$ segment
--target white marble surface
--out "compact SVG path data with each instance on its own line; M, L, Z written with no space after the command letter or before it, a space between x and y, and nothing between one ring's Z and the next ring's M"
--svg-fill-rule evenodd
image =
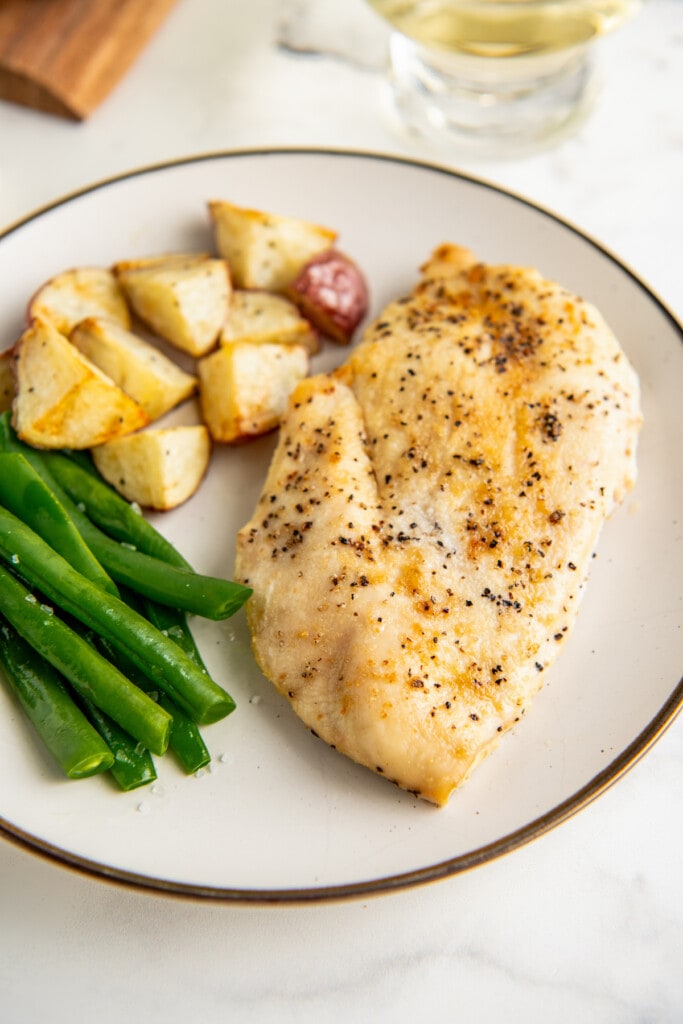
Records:
M508 857L445 882L364 902L285 908L219 906L164 899L120 889L71 873L2 842L0 848L0 1019L15 1024L71 1022L89 1016L103 1024L122 1021L346 1021L581 1022L585 1024L678 1024L683 1018L683 885L681 880L683 725L679 719L645 758L610 791L561 827ZM683 228L683 6L679 0L650 0L641 16L601 46L603 87L597 108L578 134L554 149L516 161L475 164L456 153L432 153L401 133L390 112L380 77L384 33L359 0L182 0L124 81L87 123L75 125L0 102L0 228L65 193L132 167L208 150L295 144L358 148L435 158L522 193L573 221L621 256L680 317L682 311L680 246Z

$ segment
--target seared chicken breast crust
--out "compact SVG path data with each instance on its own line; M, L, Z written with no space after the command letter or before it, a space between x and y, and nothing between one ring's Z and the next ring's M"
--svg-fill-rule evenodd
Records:
M635 481L637 436L641 421L638 379L614 335L596 309L530 268L482 265L469 250L445 244L434 252L412 294L393 302L371 326L341 369L304 380L293 394L257 509L238 535L236 577L254 589L247 610L256 662L306 725L337 750L414 793L440 806L523 714L571 632L602 524Z

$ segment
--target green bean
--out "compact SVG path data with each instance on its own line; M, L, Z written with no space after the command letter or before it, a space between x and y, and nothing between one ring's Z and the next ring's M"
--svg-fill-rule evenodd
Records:
M115 758L110 773L121 790L129 791L154 781L157 777L155 764L149 752L98 707L86 699L80 698L80 703L86 716L107 744ZM84 627L76 619L72 627L93 647L101 653L106 659L135 685L139 686L138 677L142 675L132 663L128 663L110 644L93 631ZM169 736L170 749L174 725L172 721ZM148 693L155 703L159 702ZM170 714L169 708L164 709Z
M158 629L168 636L201 668L205 671L207 670L188 624L185 614L180 610L145 599L142 612Z
M169 746L186 774L192 774L210 763L211 756L196 723L186 715L164 694L159 693L159 704L171 714L173 721Z
M99 472L95 466L90 452L86 449L79 450L71 449L62 449L62 451L67 457L78 465L82 469L91 475L100 480L102 479Z
M84 509L87 516L106 533L139 550L178 567L191 568L190 562L136 510L100 477L93 463L81 452L68 452L66 458L58 453L49 453L53 472L72 499ZM185 613L180 609L148 599L144 604L144 613L156 627L168 634L199 666L204 667L201 656L187 622Z
M83 510L88 517L108 535L130 545L139 551L180 568L191 569L190 564L166 538L133 506L124 499L106 482L80 466L71 458L59 452L52 451L42 453L46 464L56 481Z
M20 452L26 454L26 449L30 452L35 450L20 440L11 424L11 411L7 410L0 414L0 449L4 452Z
M157 689L148 677L132 662L101 637L91 634L92 642L98 645L103 654L111 661L134 683L150 695L163 708L170 714L173 719L169 741L169 750L173 752L186 773L191 774L210 763L210 754L201 735L198 725L181 710L176 703L161 690Z
M79 531L92 552L117 583L124 585L160 604L165 604L213 620L220 620L230 617L239 610L251 594L250 589L227 579L199 574L190 569L171 565L157 558L130 548L107 537L84 517L86 522L76 521Z
M138 679L133 676L133 681L148 693L165 710L171 715L172 721L168 750L174 754L186 774L192 774L210 763L211 755L204 741L197 723L184 713L173 700L160 690L155 691L150 682L143 677Z
M95 558L111 577L154 601L220 621L237 612L251 595L251 589L231 581L194 572L171 544L111 488L58 452L38 452L17 438L5 413L0 418L0 453L22 453L51 490L68 514ZM126 512L126 544L119 544L95 525L84 512L90 493L98 497L97 506L114 507L118 513ZM24 509L15 495L11 510L20 519L27 521L29 509ZM67 489L73 477L80 482L80 490ZM112 515L110 520L113 525L117 516ZM11 490L11 478L6 487Z
M18 440L5 416L0 418L0 450L9 453L21 452L57 498L93 555L110 577L160 604L164 604L214 620L228 618L240 609L251 594L251 589L226 579L194 573L169 543L154 531L151 536L156 538L155 544L149 544L149 531L154 529L120 499L134 520L146 525L142 532L149 547L154 546L172 560L166 561L130 546L118 543L97 528L79 506L84 503L74 501L62 485L59 476L64 467L78 475L97 491L108 488L60 453L36 451ZM23 521L28 521L30 510L15 499L12 505L6 505ZM42 529L36 529L45 540L51 540ZM169 556L169 547L174 554Z
M44 464L41 454L18 440L11 429L6 416L0 416L0 466L4 459L24 459L37 479L41 481L44 491L39 493L42 501L49 504L49 494L71 523L72 530L48 532L36 527L44 525L51 528L50 517L41 517L40 523L33 511L33 500L24 503L29 510L23 509L25 514L19 516L80 571L88 567L87 557L79 558L78 543L82 545L94 564L92 574L85 572L95 583L103 575L105 587L116 592L116 587L97 562L74 525L74 519L83 527L84 515L57 482ZM158 628L176 642L195 663L206 671L204 664L187 622L185 613L181 610L146 599L143 607L135 607ZM10 463L6 462L7 472L5 476L0 469L0 495L6 478L11 481L14 491L18 488L18 481L9 475ZM13 506L4 500L5 505L17 515L18 503ZM130 604L132 594L126 594L125 601ZM73 547L71 533L78 538ZM199 741L196 745L196 751L200 750ZM194 753L192 757L200 757L199 753ZM178 555L179 565L183 557ZM92 467L92 474L98 472Z
M23 576L63 610L108 639L132 660L192 718L200 724L207 724L224 717L234 710L235 704L229 694L196 665L182 649L119 598L100 590L74 569L36 534L9 511L0 507L0 557L17 567Z
M73 567L104 589L116 594L118 589L95 557L54 492L21 452L0 452L0 503L21 519L67 559Z
M86 714L113 754L113 762L109 771L121 790L132 791L156 780L157 774L154 762L148 750L142 748L112 720L91 702L83 701Z
M121 596L132 608L150 621L153 625L177 644L203 671L208 672L189 626L184 612L171 606L159 604L151 600L142 598L132 590L124 587L121 592Z
M42 603L9 571L0 564L0 611L20 635L59 672L69 681L79 695L93 702L136 739L156 754L163 754L168 745L172 718L61 620L52 608ZM99 597L112 601L120 600L102 592L75 571L34 534L39 546L60 562L72 574ZM0 509L0 518L12 515ZM32 532L20 524L23 531ZM27 567L22 561L22 571Z
M74 779L89 777L107 770L113 764L114 754L77 707L54 668L27 643L5 619L0 619L0 662L4 669L4 676L20 705L46 747L69 778Z

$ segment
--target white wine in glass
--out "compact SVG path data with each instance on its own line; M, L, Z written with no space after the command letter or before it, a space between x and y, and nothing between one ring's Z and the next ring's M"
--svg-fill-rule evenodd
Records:
M615 29L638 9L642 0L369 0L370 4L393 28L390 44L392 77L397 103L408 124L429 135L455 133L463 141L521 145L543 141L575 121L588 101L591 83L590 48L596 38Z

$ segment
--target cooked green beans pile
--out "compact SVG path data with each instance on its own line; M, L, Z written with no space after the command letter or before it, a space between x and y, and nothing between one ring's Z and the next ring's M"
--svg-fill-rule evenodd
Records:
M181 554L86 463L65 453L36 450L18 440L7 413L0 415L0 664L4 678L42 740L69 778L79 778L107 771L122 790L132 790L156 779L154 756L171 750L186 773L194 773L211 759L199 727L226 717L236 707L231 695L208 675L187 623L187 612L219 621L234 614L250 596L250 589L232 581L195 573Z

